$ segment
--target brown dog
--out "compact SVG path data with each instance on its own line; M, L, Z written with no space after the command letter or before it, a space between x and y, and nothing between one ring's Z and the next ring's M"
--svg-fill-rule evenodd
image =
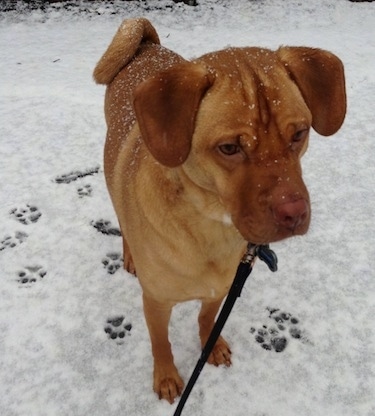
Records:
M136 270L143 292L144 311L150 335L154 360L154 391L171 403L183 390L183 382L174 364L168 336L168 325L172 308L177 303L199 298L202 303L199 319L199 330L202 346L206 342L223 299L226 295L247 242L263 244L306 233L309 225L310 211L309 196L301 176L300 159L307 147L309 131L311 126L321 135L332 135L341 127L346 111L346 102L343 65L335 55L323 50L300 47L282 47L276 51L257 48L231 48L205 55L191 62L160 46L157 32L146 19L127 20L122 24L109 47L95 68L94 77L97 83L106 84L105 113L108 129L105 150L105 172L107 184L122 231L125 268L133 274ZM209 363L230 365L231 350L221 336L209 358Z

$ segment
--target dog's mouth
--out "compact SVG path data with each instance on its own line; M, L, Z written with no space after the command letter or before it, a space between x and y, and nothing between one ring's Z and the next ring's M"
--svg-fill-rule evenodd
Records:
M293 230L283 229L279 229L278 227L274 227L270 230L265 230L261 233L257 233L250 231L241 232L241 230L239 230L240 233L246 241L258 245L264 245L284 240L291 237L304 235L308 230L308 224L303 227L299 227Z
M232 220L234 225L246 241L256 244L262 245L280 241L290 237L304 235L308 230L310 222L310 207L308 201L302 198L296 201L284 203L270 210L261 217L257 218L252 215L248 215L239 217L233 217Z

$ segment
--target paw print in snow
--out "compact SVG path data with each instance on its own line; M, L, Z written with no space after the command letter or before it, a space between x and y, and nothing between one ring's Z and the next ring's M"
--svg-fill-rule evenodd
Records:
M118 316L111 318L107 319L107 322L104 329L105 333L107 334L109 339L115 340L117 344L123 344L125 336L129 335L132 328L132 323L124 323L124 316Z
M270 325L264 325L260 328L257 329L253 327L249 331L254 334L255 340L266 350L273 350L276 352L280 352L284 351L288 344L292 339L308 341L299 326L299 319L289 313L280 311L279 309L275 309L267 308L269 312L269 318L274 322Z
M302 332L299 326L299 319L293 316L289 313L281 312L277 309L269 309L269 317L274 320L277 325L278 329L282 331L288 330L288 331L292 338L297 339L302 339Z
M83 186L77 188L77 191L79 198L88 197L86 196L91 197L92 195L92 188L90 184L87 184Z
M23 270L18 273L18 282L26 286L30 286L30 285L39 281L45 277L47 273L43 267L41 266L28 266Z
M109 274L114 274L123 264L123 260L120 253L108 253L104 259L103 258L102 263L106 269Z
M38 221L42 215L42 214L39 209L35 206L27 204L23 207L15 208L10 211L11 216L22 224L27 225L34 223Z
M99 166L80 171L79 170L70 172L66 174L64 174L55 178L55 182L59 184L68 184L79 179L83 178L87 176L91 176L97 174L99 171Z
M117 228L112 226L111 221L101 219L97 221L91 221L91 225L99 232L106 235L110 235L121 236L121 231Z
M28 236L29 235L23 232L16 232L14 236L7 236L0 241L0 251L1 251L7 248L13 248L20 244L21 244L25 241Z
M269 328L264 324L263 327L257 330L255 328L251 328L250 332L255 334L255 340L261 345L263 349L268 350L275 350L275 352L282 352L286 347L288 342L285 336L281 335L277 329L273 327Z

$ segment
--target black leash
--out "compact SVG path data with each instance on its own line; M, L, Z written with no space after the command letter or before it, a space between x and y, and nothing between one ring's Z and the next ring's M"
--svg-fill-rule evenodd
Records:
M207 341L202 351L201 355L187 384L183 392L173 416L180 416L184 406L208 358L222 330L237 299L241 294L241 292L247 278L251 273L256 257L265 262L271 271L275 272L277 269L277 258L275 253L270 249L268 245L256 245L248 242L247 250L239 265L234 279L223 306Z

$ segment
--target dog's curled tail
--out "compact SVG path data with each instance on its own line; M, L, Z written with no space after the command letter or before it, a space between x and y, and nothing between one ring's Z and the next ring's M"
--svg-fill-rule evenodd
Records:
M107 50L96 65L93 75L95 83L109 85L117 74L131 61L142 42L151 42L157 44L161 44L156 30L148 20L144 18L136 18L123 21Z

